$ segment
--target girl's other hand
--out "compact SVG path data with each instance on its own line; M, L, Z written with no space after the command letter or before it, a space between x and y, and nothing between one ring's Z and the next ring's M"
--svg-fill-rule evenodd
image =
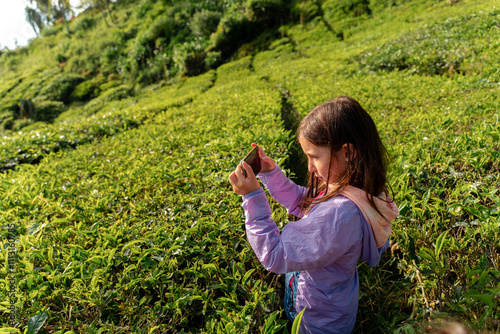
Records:
M261 147L254 143L252 143L252 147L258 147L260 159L261 159L261 173L269 172L273 170L276 166L276 165L272 159L266 155L264 151Z
M229 176L229 182L231 183L234 192L240 195L245 195L261 187L250 165L249 166L246 162L242 162L242 166L240 163L237 167L236 170L232 172ZM244 170L246 171L248 177L245 177Z

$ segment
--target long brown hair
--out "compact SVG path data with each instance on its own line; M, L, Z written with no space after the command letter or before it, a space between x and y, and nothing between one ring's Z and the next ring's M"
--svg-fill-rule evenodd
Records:
M331 175L329 170L326 182L319 180L313 173L309 173L308 180L308 191L302 200L301 207L303 212L308 213L313 206L337 196L347 185L352 185L365 191L371 204L380 215L380 212L374 202L373 198L383 192L387 192L387 167L389 159L389 155L381 140L375 124L370 116L355 99L345 96L341 96L317 106L301 121L297 133L297 138L302 137L317 146L330 148L330 167L335 154L347 143L348 166L344 174L340 176L334 189L327 189ZM320 198L316 198L321 192L325 194Z

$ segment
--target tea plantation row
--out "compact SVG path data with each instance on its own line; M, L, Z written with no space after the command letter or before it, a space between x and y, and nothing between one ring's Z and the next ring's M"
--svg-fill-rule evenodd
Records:
M455 8L457 16L442 18L439 12L424 26L417 23L423 19L415 16L412 21L386 22L382 16L378 27L354 34L349 42L325 43L326 36L336 37L319 20L312 30L297 27L288 31L294 42L279 41L273 51L259 53L254 59L253 67L274 82L286 87L302 116L311 108L328 98L341 95L356 96L372 115L394 159L391 171L391 182L402 216L395 222L392 243L392 256L387 256L381 268L371 269L361 265L362 292L358 332L389 332L395 329L411 332L414 320L427 322L438 317L472 323L475 328L498 328L499 265L500 189L499 171L500 160L498 108L499 104L499 72L494 65L500 50L499 35L500 12L493 7L467 2ZM467 68L467 75L435 75L434 71L421 76L417 66L423 66L421 62L402 71L388 71L387 67L376 69L366 65L366 58L377 59L386 47L372 47L380 42L369 35L388 26L397 27L404 31L432 31L429 37L436 42L423 44L420 39L389 38L385 45L396 45L402 39L401 49L420 48L427 54L432 53L437 45L454 35L456 30L473 29L483 25L484 29L469 42L465 37L460 40L469 54L462 59ZM369 328L372 323L380 323L377 329ZM466 5L473 11L464 13ZM431 59L429 66L439 61Z
M189 79L183 85L168 86L148 92L143 92L140 97L111 96L104 94L92 100L83 107L74 107L62 114L51 124L39 122L30 125L17 132L3 138L1 143L0 170L4 171L13 168L20 163L35 163L39 161L48 153L75 147L79 145L97 140L105 136L111 136L115 134L141 125L149 118L168 107L183 105L190 102L196 95L210 88L213 84L215 73L212 71L198 77ZM111 93L117 89L110 89Z
M200 77L187 80L182 87L153 89L144 95L104 104L81 115L82 110L67 111L52 125L28 128L4 141L3 168L14 168L0 175L1 226L17 225L17 320L25 326L31 316L43 311L49 316L42 330L53 333L152 332L224 333L245 332L282 332L285 322L280 303L281 277L266 272L256 259L245 238L240 198L232 193L226 178L254 141L285 168L299 164L292 153L293 137L282 119L292 114L305 115L310 108L337 95L353 95L371 114L394 159L389 176L401 214L393 225L392 246L376 269L360 264L361 298L356 331L364 333L423 331L424 325L437 319L456 320L476 330L498 330L500 282L499 195L500 128L498 120L500 80L496 65L499 46L499 14L490 1L461 1L456 3L414 0L370 18L346 19L334 23L327 14L306 25L282 27L283 38L274 42L269 50L230 63ZM404 52L409 47L415 57L436 52L448 60L461 51L460 63L439 71L426 69L443 68L443 58L392 58L387 55ZM24 164L15 148L45 157L34 165ZM53 149L61 135L76 139L74 147ZM281 226L287 222L287 214L273 203L274 216ZM7 289L1 289L0 313L8 315ZM8 244L1 245L0 261L8 262ZM7 265L1 269L0 281L8 287ZM46 137L47 144L36 140L37 133ZM2 230L2 241L8 238L7 227ZM456 37L472 30L475 36ZM341 29L345 40L340 40L337 30ZM136 116L133 126L126 125Z
M278 309L279 297L274 288L276 280L260 268L244 238L243 219L238 197L232 194L227 183L227 175L250 146L251 140L259 140L278 161L284 158L288 140L288 132L274 131L281 128L279 92L248 70L248 60L218 68L216 85L184 106L167 108L137 128L67 152L50 153L38 166L21 165L13 172L2 174L2 224L13 223L18 227L17 239L18 320L25 324L30 316L45 309L49 317L44 328L56 332L69 330L95 332L99 329L137 332L214 331L227 332L257 329L270 314ZM7 311L7 303L2 303L3 312Z

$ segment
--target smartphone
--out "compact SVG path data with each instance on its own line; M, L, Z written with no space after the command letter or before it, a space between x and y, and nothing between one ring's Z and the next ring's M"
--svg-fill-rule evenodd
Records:
M258 147L256 146L248 153L242 161L244 161L251 166L254 173L256 175L260 172L261 168L261 162L259 154ZM246 179L247 175L246 170L243 169L244 174Z

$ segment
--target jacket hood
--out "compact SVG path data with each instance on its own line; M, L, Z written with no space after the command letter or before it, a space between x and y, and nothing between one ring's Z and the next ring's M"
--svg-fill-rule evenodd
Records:
M363 190L352 186L348 186L340 193L354 202L358 207L362 213L365 219L367 224L364 224L363 229L364 234L363 241L363 247L362 260L367 261L372 266L378 264L380 258L380 254L389 246L388 242L392 228L392 221L399 215L399 211L393 199L387 194L383 193L373 199L382 216L373 208L368 198L368 194Z

